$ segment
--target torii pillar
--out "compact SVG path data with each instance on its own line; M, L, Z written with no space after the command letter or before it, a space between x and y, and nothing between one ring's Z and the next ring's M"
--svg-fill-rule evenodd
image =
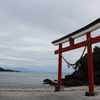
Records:
M61 51L62 47L62 44L59 44L59 51L60 53L58 55L58 84L59 85L55 86L55 91L63 91L64 89L64 87L62 85L62 55L61 57L62 53Z
M93 62L92 50L92 46L90 42L91 42L91 33L89 32L87 33L86 34L87 41L89 38L90 40L87 46L87 50L88 62L88 80L89 88L89 92L85 92L85 95L88 96L93 96L97 94L97 92L94 92L94 75Z
M62 55L61 57L62 54L63 53L59 54L58 55L58 86L61 86L62 84L62 78L61 80L62 76ZM59 44L59 50L60 52L62 48L62 44Z

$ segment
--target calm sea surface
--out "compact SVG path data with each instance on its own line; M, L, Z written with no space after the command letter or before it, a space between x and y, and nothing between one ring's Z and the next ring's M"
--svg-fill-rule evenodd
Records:
M47 78L51 79L52 80L58 79L57 78L57 73L51 73L37 72L0 72L0 88L48 88L46 87L50 88L51 86L44 84L43 85L43 80ZM65 78L63 77L69 73L63 73L63 76L61 77Z

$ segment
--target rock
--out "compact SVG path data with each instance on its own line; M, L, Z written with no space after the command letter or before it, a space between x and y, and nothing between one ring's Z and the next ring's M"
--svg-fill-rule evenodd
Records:
M58 84L49 79L45 79L43 80L44 84L55 85L56 85Z
M55 82L57 82L56 78L54 81Z
M77 80L73 79L66 82L67 87L68 86L83 86L85 84L81 81L79 81Z
M65 86L77 86L88 85L88 72L84 71L75 71L70 75L65 75L65 78L62 78L62 85ZM94 85L100 85L100 70L95 70L94 75ZM43 82L45 83L43 84L56 85L57 85L57 81L56 79L53 83L53 81L49 79L45 79Z
M47 83L51 83L53 82L49 79L46 79L42 81L46 84L46 83L49 84Z

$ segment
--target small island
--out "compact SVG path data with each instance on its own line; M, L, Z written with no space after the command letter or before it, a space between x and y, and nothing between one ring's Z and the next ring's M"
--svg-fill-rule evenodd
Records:
M8 69L5 69L1 67L0 66L0 71L3 72L21 72L19 71L12 70Z

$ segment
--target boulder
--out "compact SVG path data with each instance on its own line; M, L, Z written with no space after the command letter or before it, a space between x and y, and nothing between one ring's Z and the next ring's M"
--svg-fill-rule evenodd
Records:
M43 81L44 83L43 84L55 85L56 85L58 84L49 79L44 79Z

